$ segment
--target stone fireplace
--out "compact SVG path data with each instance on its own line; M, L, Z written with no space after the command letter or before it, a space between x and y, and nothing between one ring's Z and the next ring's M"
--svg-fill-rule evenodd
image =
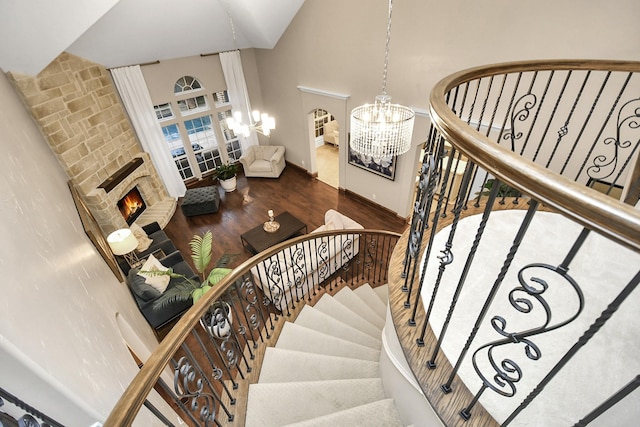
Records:
M8 73L10 80L21 96L71 181L75 184L106 236L113 231L128 226L118 207L118 203L132 188L137 187L146 205L145 210L134 222L143 225L156 221L163 227L169 222L176 208L176 200L169 196L148 154L142 151L108 71L102 66L64 52L36 77Z

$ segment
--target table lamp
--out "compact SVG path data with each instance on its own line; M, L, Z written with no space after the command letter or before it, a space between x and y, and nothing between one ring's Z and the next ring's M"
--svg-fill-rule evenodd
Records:
M130 229L120 229L113 232L107 237L107 241L112 251L116 255L123 256L129 265L132 267L140 261L135 251L138 245L138 241Z

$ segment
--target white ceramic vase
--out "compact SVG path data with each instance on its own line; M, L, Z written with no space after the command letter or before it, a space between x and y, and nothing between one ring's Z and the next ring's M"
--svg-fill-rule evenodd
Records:
M236 190L237 182L236 176L232 177L232 178L225 180L220 179L220 184L225 191L226 192L232 192Z

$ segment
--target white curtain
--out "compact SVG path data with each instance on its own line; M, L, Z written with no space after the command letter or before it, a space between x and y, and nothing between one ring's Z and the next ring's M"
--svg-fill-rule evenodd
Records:
M111 72L115 83L144 151L148 153L170 196L176 198L184 196L186 188L171 156L159 123L156 117L152 101L139 65L112 69Z
M251 115L251 108L239 50L223 52L218 55L221 63L229 97L232 104L232 112L240 111L243 118L243 122L249 122ZM250 146L259 144L257 136L255 132L251 132L250 136L246 138L239 134L239 138L243 153Z

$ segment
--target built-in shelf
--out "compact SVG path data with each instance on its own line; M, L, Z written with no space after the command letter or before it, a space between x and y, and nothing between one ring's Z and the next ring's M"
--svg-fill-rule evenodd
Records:
M128 176L136 169L143 164L143 159L140 157L136 157L126 164L104 181L97 187L104 189L108 193L112 190Z

